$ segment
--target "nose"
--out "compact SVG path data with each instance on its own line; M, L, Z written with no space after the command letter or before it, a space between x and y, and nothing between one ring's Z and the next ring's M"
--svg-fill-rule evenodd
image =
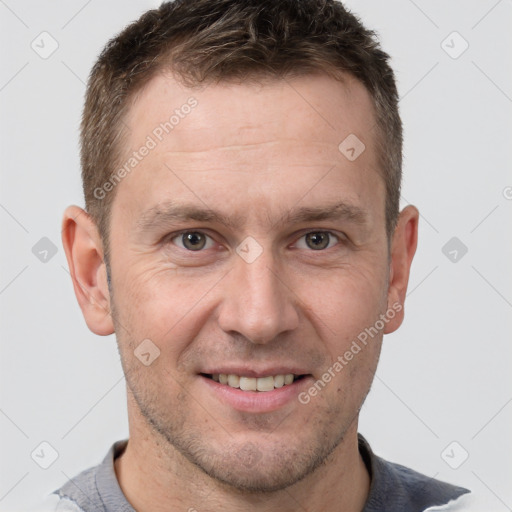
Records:
M235 261L233 271L228 274L228 279L224 282L223 299L220 307L218 319L220 328L231 335L241 335L255 344L267 344L283 333L293 331L299 325L299 317L295 304L296 298L292 290L279 272L280 266L275 264L271 250L265 250L256 260L249 263L242 258L234 255Z

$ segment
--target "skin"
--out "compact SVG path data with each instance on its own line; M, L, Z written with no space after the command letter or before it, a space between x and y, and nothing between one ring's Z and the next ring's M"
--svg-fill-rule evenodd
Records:
M116 333L127 384L130 439L126 450L115 462L116 475L127 498L137 511L190 510L222 510L309 511L362 511L371 483L357 446L357 417L373 380L384 334L394 332L401 324L410 268L417 244L418 210L410 205L403 209L392 239L390 258L385 230L385 187L377 168L373 107L367 90L348 75L343 84L322 74L258 83L222 83L191 91L167 75L161 74L152 79L137 97L125 122L130 127L125 156L140 147L155 128L193 95L199 104L117 185L111 215L111 296L107 283L101 238L91 217L77 206L68 207L63 218L63 240L76 295L88 326L97 335ZM308 376L297 384L297 392L306 391L345 353L361 332L397 303L403 307L365 347L306 405L295 397L274 410L261 413L237 410L219 398L198 372L228 364L247 369L281 366L301 368ZM152 221L146 211L172 201L218 211L239 225L207 220ZM363 210L364 224L342 219L286 221L285 214L300 207L323 208L342 201ZM337 147L352 132L366 145L366 150L351 163ZM202 251L186 249L177 233L184 229L209 235ZM143 339L151 339L161 354L147 367L133 353ZM235 250L248 235L256 240L263 252L249 264ZM312 249L304 235L324 230L333 234L326 249Z

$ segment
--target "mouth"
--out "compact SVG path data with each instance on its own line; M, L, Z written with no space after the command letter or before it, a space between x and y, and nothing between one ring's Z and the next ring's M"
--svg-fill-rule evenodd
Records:
M257 377L233 374L221 373L215 373L211 374L205 373L201 373L200 375L220 384L236 389L247 392L268 392L289 386L296 382L305 378L307 374L295 374L291 373L263 376Z

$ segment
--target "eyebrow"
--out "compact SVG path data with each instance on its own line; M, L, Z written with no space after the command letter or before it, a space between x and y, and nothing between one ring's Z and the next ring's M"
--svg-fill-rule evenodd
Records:
M142 232L171 226L175 224L191 221L222 224L233 230L239 229L246 222L247 216L237 216L236 219L207 207L201 208L195 205L167 202L155 206L145 211L139 218L136 223L137 230ZM343 201L335 204L313 207L299 207L284 213L277 222L272 222L269 217L269 226L292 224L329 220L339 221L344 220L359 226L367 225L368 216L366 210L356 205Z

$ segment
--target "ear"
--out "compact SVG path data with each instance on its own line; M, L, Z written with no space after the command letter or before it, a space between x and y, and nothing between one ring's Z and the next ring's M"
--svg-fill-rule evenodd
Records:
M78 206L70 206L65 210L62 225L62 240L76 297L86 322L91 331L99 335L108 335L114 332L113 320L111 316L110 297L107 281L106 267L103 258L103 245L96 225L88 213Z
M388 309L393 309L397 314L387 322L384 330L384 334L388 334L394 332L402 324L404 316L404 304L408 284L410 269L417 245L419 213L418 209L412 205L408 205L400 214L393 237L391 251L390 272L388 288Z

